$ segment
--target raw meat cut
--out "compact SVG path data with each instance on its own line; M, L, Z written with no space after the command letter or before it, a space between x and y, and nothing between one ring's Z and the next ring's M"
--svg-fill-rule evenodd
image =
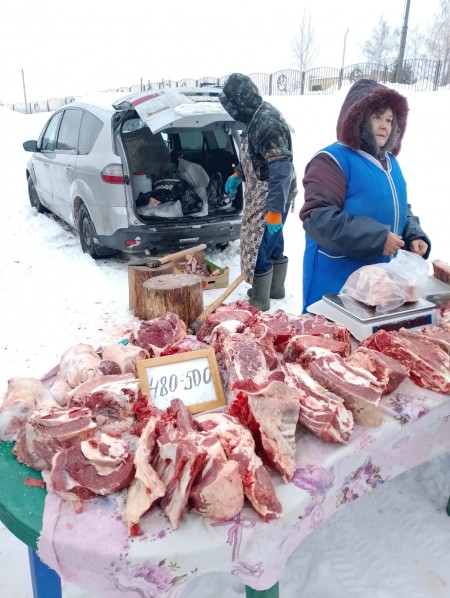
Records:
M432 260L432 264L434 277L442 281L447 284L450 284L450 265L444 261L438 260Z
M148 351L151 357L160 356L161 352L184 339L187 333L187 329L186 325L178 315L172 312L168 312L167 314L153 319L136 322L130 337L131 342L136 344Z
M409 369L411 378L417 385L439 393L446 394L450 393L450 368L449 355L436 344L425 339L408 337L397 332L380 330L363 341L363 345L390 356L399 361Z
M440 323L443 328L448 332L450 332L450 301L449 301L441 307L439 311L440 317L441 322Z
M398 331L401 335L413 338L424 339L432 342L436 344L448 354L450 354L450 331L445 330L443 327L430 325L419 329L414 329L414 330L402 328Z
M148 351L139 346L134 345L128 342L125 346L121 343L117 343L106 347L102 351L102 359L103 361L107 360L117 364L119 371L118 373L125 374L131 373L135 376L137 375L136 368L136 361L141 360L149 359L150 355Z
M295 433L299 415L300 404L299 400L301 395L300 391L280 381L275 381L255 392L249 392L239 391L229 410L230 415L234 416L251 431L255 441L257 452L265 464L279 472L285 481L291 481L295 468Z
M136 535L137 529L136 528L142 516L152 507L155 502L164 495L166 490L165 486L158 476L150 463L151 457L156 445L155 427L159 417L158 415L150 417L137 444L134 457L135 475L127 492L125 517L128 525L128 531L130 535Z
M282 369L285 374L286 383L299 389L301 393L299 400L300 405L299 416L299 422L317 436L326 442L335 442L346 443L353 430L354 422L352 413L346 409L341 398L325 388L312 378L309 374L300 364L287 362L282 365Z
M237 462L244 487L244 493L260 517L265 521L279 518L282 514L282 507L277 497L270 477L261 460L255 453L255 443L250 431L239 423L235 417L222 413L209 413L197 415L196 420L204 431L211 431L219 437L228 460L233 460Z
M17 435L27 419L28 415L35 410L43 408L45 409L59 406L49 391L39 379L28 377L15 377L9 379L7 389L0 407L0 440L7 441L12 441L17 439Z
M291 319L292 331L293 329L292 336L297 335L309 335L320 336L340 341L347 347L347 355L349 355L351 351L350 331L343 325L328 320L323 316L317 315L312 318L308 316L299 317Z
M187 335L184 339L179 342L164 349L160 354L161 357L176 354L194 351L199 350L209 349L210 345L204 342L198 340L195 336L191 335Z
M378 381L384 385L383 395L394 391L404 379L408 378L409 374L409 369L397 360L384 354L364 346L359 346L353 354L345 360L349 365L359 367L373 374Z
M37 470L50 469L52 458L57 452L76 444L95 435L96 425L93 421L91 411L87 408L63 409L59 407L46 410L42 409L33 412L19 432L13 451L19 461Z
M303 334L292 336L285 348L282 359L286 362L298 362L301 355L304 351L310 347L320 347L325 348L345 358L349 354L348 345L342 341L336 340L332 338L317 335Z
M198 340L203 341L207 343L211 343L211 337L214 330L218 325L220 325L232 332L241 332L244 328L257 320L256 316L249 310L233 309L223 305L218 308L213 314L208 315L196 335Z
M50 391L57 402L62 405L66 402L68 392L81 384L90 378L103 375L103 373L99 366L102 360L98 354L91 345L80 343L68 349L62 356L56 378L51 387Z
M95 438L84 441L59 452L53 457L50 478L54 489L64 500L76 502L89 499L95 496L111 494L129 486L134 476L135 470L132 455L122 440L103 434L99 439Z
M308 370L311 376L326 388L342 398L347 409L352 412L355 423L360 425L374 427L382 424L382 413L379 403L384 387L372 374L360 368L350 366L339 356L325 349L319 348L310 348L301 355L301 365Z

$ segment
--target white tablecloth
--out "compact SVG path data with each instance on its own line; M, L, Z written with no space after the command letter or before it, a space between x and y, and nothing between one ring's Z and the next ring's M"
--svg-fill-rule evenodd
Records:
M64 579L78 584L89 590L95 598L180 596L185 582L196 576L215 571L227 572L237 577L244 584L258 590L268 589L281 578L289 556L305 537L338 509L396 476L441 454L450 449L450 397L423 390L406 379L395 392L382 399L384 422L380 428L356 427L347 445L327 444L299 426L297 433L296 469L292 483L285 484L275 472L272 477L284 514L281 519L265 523L259 519L255 511L247 504L239 515L227 522L218 523L187 512L179 528L174 531L164 513L157 507L141 519L144 535L133 538L128 537L122 514L125 493L87 501L83 513L75 514L72 505L63 501L49 489L45 504L43 528L38 547L39 556Z

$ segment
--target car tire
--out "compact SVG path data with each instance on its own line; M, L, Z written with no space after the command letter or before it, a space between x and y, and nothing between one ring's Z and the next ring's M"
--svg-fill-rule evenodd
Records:
M89 254L94 259L98 259L114 255L120 252L103 246L98 243L96 231L86 206L82 204L79 211L78 224L78 232L80 240L80 244L83 252Z
M29 200L32 207L36 208L37 212L42 214L50 211L41 203L41 202L33 181L32 177L29 175L28 182L28 190Z
M216 249L219 251L223 251L229 247L229 242L224 242L226 243L220 243L216 244Z

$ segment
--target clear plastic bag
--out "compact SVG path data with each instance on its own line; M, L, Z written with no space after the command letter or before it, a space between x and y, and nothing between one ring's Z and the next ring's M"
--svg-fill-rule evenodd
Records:
M401 249L390 262L371 265L361 267L350 275L341 290L340 295L344 297L348 296L367 305L375 307L377 313L386 313L401 306L405 303L417 301L421 297L422 289L428 279L428 264L422 257Z

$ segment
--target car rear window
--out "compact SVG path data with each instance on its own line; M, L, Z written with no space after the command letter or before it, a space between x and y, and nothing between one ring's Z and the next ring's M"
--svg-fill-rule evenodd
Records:
M79 139L79 154L89 154L95 142L98 137L103 126L102 121L87 111L83 111L83 117L81 123Z

